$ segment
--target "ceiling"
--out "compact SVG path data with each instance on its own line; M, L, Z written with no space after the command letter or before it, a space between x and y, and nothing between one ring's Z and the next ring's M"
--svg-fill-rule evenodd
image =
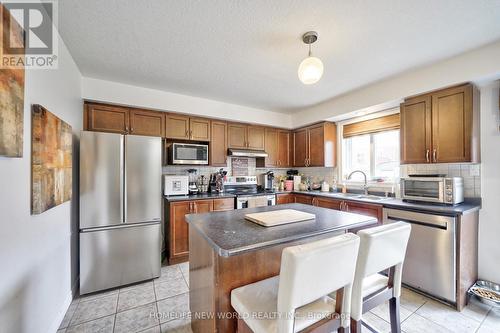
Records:
M383 0L373 1L351 0L272 0L233 1L155 0L144 1L130 0L65 0L59 2L59 31L84 76L130 84L286 113L291 113L401 72L446 58L500 39L500 1L484 0ZM323 77L316 85L302 85L297 76L298 65L307 54L307 47L301 42L301 35L308 30L317 30L320 39L313 45L313 54L323 60L325 70Z

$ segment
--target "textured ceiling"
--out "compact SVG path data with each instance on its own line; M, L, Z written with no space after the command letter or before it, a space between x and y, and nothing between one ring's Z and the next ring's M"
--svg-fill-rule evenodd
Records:
M319 103L349 91L407 70L443 59L500 39L500 0L377 0L271 1L255 0L249 1L227 0L210 1L122 0L65 0L59 2L59 30L84 76L120 82L282 112L290 112ZM322 80L315 85L305 86L297 78L297 67L307 53L307 48L301 41L301 35L308 30L317 30L320 38L313 48L313 54L323 60L325 70Z

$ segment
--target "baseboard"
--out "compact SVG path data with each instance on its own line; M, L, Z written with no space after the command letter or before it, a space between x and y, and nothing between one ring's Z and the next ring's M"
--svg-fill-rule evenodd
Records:
M48 331L50 333L56 333L59 328L69 307L76 296L79 288L79 276L78 276L73 283L72 286L71 290L67 298L66 298L60 311L56 317L55 320Z
M61 305L61 309L50 327L48 331L48 333L53 333L57 332L71 303L72 303L73 297L72 292L70 292L67 297L62 306Z

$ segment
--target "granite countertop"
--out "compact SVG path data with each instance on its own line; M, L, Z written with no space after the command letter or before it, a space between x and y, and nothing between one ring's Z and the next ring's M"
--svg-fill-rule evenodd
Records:
M235 196L234 194L222 193L203 193L205 194L185 195L163 196L166 201L171 202L177 201L196 200L210 199L225 198L234 198Z
M406 202L400 199L392 198L385 198L381 200L377 200L347 196L339 192L304 191L293 191L291 192L276 192L276 194L290 193L335 198L335 199L353 201L369 203L382 205L383 207L397 209L428 213L434 213L452 216L467 214L479 210L481 207L481 198L466 198L464 202L460 204L452 206L453 205L444 205L425 203Z
M216 251L221 256L227 257L275 245L291 242L332 232L355 228L376 223L376 219L372 217L302 204L290 204L244 209L229 211L186 215L186 221L200 233ZM244 215L250 213L279 210L284 209L295 209L317 215L315 220L306 221L271 227L264 227L244 219Z

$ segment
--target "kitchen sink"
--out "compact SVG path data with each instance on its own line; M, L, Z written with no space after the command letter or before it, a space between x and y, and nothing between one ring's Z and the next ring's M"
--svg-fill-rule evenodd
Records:
M361 199L376 200L385 200L390 198L378 196L372 195L359 195L355 198Z

